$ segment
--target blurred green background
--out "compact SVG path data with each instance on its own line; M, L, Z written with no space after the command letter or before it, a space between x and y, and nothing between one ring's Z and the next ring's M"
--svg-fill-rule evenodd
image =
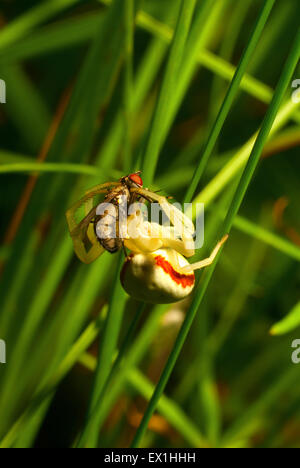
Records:
M118 274L121 257L105 253L94 265L81 265L74 255L64 216L66 209L93 185L117 179L131 170L144 169L146 184L182 202L207 149L213 126L243 51L249 46L256 21L267 2L260 0L178 0L106 1L54 0L32 1L2 0L0 10L0 78L6 82L6 104L0 104L0 205L1 210L0 289L0 338L7 342L7 364L0 364L0 447L69 447L74 446L129 447L170 354L192 299L169 306L144 306L127 297L119 285ZM292 341L300 338L300 254L299 180L300 106L292 102L292 79L280 104L286 112L268 141L227 243L160 401L140 444L144 447L300 447L300 365L292 364ZM299 27L298 0L275 0L246 65L246 72L228 110L223 128L219 129L192 198L206 204L205 244L196 258L204 258L215 244L251 148L250 138L259 130ZM299 61L292 78L300 78Z

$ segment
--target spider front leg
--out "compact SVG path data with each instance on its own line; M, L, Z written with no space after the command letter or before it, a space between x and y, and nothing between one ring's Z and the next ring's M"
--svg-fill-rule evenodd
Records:
M209 257L201 261L197 262L193 264L190 264L186 266L181 268L182 273L188 273L192 272L196 270L202 269L212 264L216 258L220 250L225 243L228 239L229 235L225 235L218 243L213 251Z
M171 222L174 227L162 229L161 230L160 236L163 242L162 246L173 248L183 255L187 257L193 256L195 252L194 241L195 228L193 223L188 216L187 216L173 204L170 204L167 198L159 195L151 191L139 188L134 190L142 197L151 202L157 202ZM155 222L150 224L156 224Z

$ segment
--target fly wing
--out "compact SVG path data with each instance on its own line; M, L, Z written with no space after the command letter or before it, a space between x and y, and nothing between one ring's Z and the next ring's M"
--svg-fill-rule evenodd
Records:
M96 212L97 207L94 207L82 221L78 224L70 232L73 243L74 249L77 256L83 263L89 264L96 260L105 250L101 245L98 240L95 234L94 230L94 226L91 221L95 218Z
M97 259L105 250L100 244L94 232L93 225L91 224L96 215L97 206L94 206L94 199L100 194L107 194L111 188L115 187L119 183L115 182L108 182L94 187L90 190L66 212L66 215L69 231L73 241L74 249L79 259L85 263L90 263ZM78 212L83 205L85 212L85 217L78 222L76 219Z
M67 220L70 233L72 235L73 231L82 223L77 222L76 217L80 208L84 206L86 218L82 219L83 222L94 208L94 200L98 195L103 194L107 194L110 190L112 188L119 184L118 182L109 182L104 184L98 185L87 191L85 195L79 200L75 203L67 210L66 215Z

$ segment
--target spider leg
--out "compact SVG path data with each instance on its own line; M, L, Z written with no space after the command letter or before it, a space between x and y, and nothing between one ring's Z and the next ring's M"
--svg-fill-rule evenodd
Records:
M161 226L162 230L161 233L161 237L163 245L162 247L172 249L184 256L186 257L190 257L194 255L194 249L191 249L188 243L189 241L180 239L177 235L176 237L176 231L175 233L174 229L163 226ZM193 241L190 241L193 244Z
M167 198L151 191L139 188L140 189L134 189L142 196L149 201L152 202L154 201L159 203L159 204L163 210L169 218L175 227L179 226L184 226L185 230L192 235L195 230L193 223L184 213L173 205L169 203Z
M211 265L214 261L218 254L220 250L227 240L229 236L225 235L218 243L213 251L209 257L199 262L194 263L181 268L181 271L186 273L205 268L206 267Z
M133 215L128 218L128 236L125 240L126 247L133 252L138 253L147 253L155 251L162 248L168 248L186 256L187 253L183 241L176 236L175 227L161 226L159 223L144 221L136 223L136 219Z
M167 198L159 195L151 191L139 188L140 189L135 189L142 197L151 202L157 202L170 220L175 228L175 232L179 234L170 239L169 235L164 241L164 246L174 248L172 244L177 244L177 250L185 256L190 257L194 255L194 241L193 237L195 232L194 223L184 213L171 203L169 203ZM181 240L178 238L181 237Z

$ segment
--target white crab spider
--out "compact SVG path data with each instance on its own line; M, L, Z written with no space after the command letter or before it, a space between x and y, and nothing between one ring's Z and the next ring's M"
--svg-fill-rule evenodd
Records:
M190 265L186 258L194 256L194 226L191 220L164 197L143 188L143 182L138 172L122 178L119 182L112 182L97 186L87 192L85 196L71 207L66 214L69 228L75 251L80 260L86 263L90 263L97 259L105 250L115 252L123 246L132 252L126 258L121 274L121 282L126 292L135 299L151 303L170 303L178 301L189 295L193 290L195 283L194 271L203 268L212 264L220 249L229 236L226 236L219 242L209 258ZM121 237L100 239L96 223L102 220L101 216L97 216L99 204L94 205L94 198L100 194L105 194L105 202L109 202L121 209L124 198L130 208L138 200L145 200L158 203L173 225L168 227L152 222L146 221L136 213L127 217L127 235ZM83 204L85 208L85 216L78 224L74 215ZM134 235L129 235L134 227ZM118 222L118 217L113 220Z

